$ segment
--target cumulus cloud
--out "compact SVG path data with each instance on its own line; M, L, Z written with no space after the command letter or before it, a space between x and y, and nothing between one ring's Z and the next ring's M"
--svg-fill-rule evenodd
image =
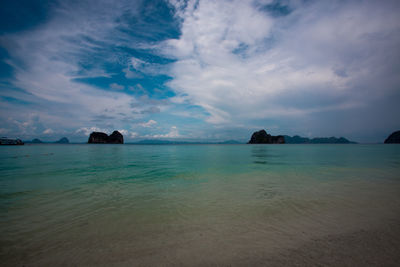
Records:
M51 6L47 21L28 30L0 35L0 44L8 53L4 62L13 68L13 73L1 86L0 120L3 134L17 133L22 136L42 135L48 129L53 129L53 135L66 131L81 136L87 135L94 130L110 131L124 128L132 138L146 136L156 123L147 125L157 115L157 129L163 131L162 125L177 125L155 136L169 138L179 137L178 128L187 136L210 138L229 135L234 138L247 136L250 128L271 128L277 133L318 135L379 136L398 127L400 121L392 115L400 113L399 98L400 21L398 17L400 6L399 1L344 1L206 0L169 0L176 21L162 20L165 14L157 14L158 6L147 1L60 1ZM152 14L157 15L156 24L147 24ZM364 133L374 128L382 130L378 134ZM175 29L171 25L179 25L179 33L171 34ZM168 94L157 89L167 87ZM158 80L157 75L169 76Z
M108 129L103 129L96 127L82 127L78 129L74 132L77 134L85 134L83 135L88 136L93 132L108 132Z
M131 139L135 139L135 138L139 137L139 134L136 132L131 132L130 131L129 136Z
M148 122L144 122L139 124L140 126L148 128L149 127L151 127L155 125L156 123L157 125L157 122L153 120L149 120Z
M376 112L381 108L371 105L378 99L395 93L400 80L392 69L399 70L400 24L398 17L399 5L394 1L345 1L312 1L300 4L296 1L288 1L288 9L291 13L285 16L275 16L264 7L272 1L218 1L202 0L189 2L183 5L181 1L170 1L176 7L176 14L182 21L181 27L182 33L179 39L172 39L163 43L162 48L163 52L177 60L172 65L170 74L173 78L168 85L178 93L175 101L189 101L204 108L210 115L206 121L218 125L235 125L257 120L265 121L276 118L287 121L295 119L307 120L326 112L343 112L368 107ZM325 123L322 115L320 123ZM315 124L313 128L322 127Z
M135 132L129 131L124 129L118 131L126 138L133 139L134 139L140 136L139 135L137 132Z
M110 83L110 88L114 90L123 90L125 87L122 85L116 83L112 83L111 85Z
M51 129L49 128L44 131L43 130L43 134L52 134L55 132Z
M0 108L2 114L12 118L16 121L23 122L27 113L34 113L44 121L45 126L41 133L47 128L56 129L61 127L70 131L88 124L100 114L107 110L107 115L114 118L115 123L120 124L119 119L123 118L119 114L132 114L131 103L136 100L133 96L121 93L123 87L115 82L109 86L116 91L99 90L97 87L75 81L76 78L91 77L104 73L104 69L97 68L95 60L90 62L94 67L89 70L83 70L80 66L87 56L96 52L101 47L109 47L113 41L110 37L120 25L114 21L125 12L130 12L134 14L137 3L119 2L114 4L122 9L110 9L108 2L102 2L95 6L88 1L83 1L78 4L65 4L61 2L53 6L52 15L47 22L29 31L24 31L0 36L0 45L8 50L9 58L5 61L14 69L14 75L10 80L11 88L2 90L2 96L17 98L20 104L3 102ZM113 54L107 54L105 60L111 62ZM32 131L33 136L37 131ZM4 121L8 119L2 116ZM20 134L26 133L20 130ZM10 123L8 127L13 128ZM22 88L17 90L12 88Z
M177 128L176 126L172 126L169 132L165 134L157 134L149 136L145 136L147 137L158 138L177 138L182 137L179 133Z

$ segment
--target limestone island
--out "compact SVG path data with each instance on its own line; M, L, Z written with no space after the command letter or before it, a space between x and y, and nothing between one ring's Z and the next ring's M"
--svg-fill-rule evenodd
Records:
M107 133L99 132L92 132L89 137L88 142L90 144L123 144L124 142L123 136L120 132L116 131L115 131L110 135L105 134Z
M343 137L338 138L334 137L323 137L311 138L302 137L297 135L292 137L291 136L283 135L273 136L269 134L264 130L261 130L253 133L250 140L247 144L356 144L356 142L350 141ZM399 137L400 140L400 135ZM399 133L400 134L400 130Z
M24 145L24 142L19 139L12 139L5 137L1 137L0 140L0 145Z
M280 135L278 136L273 136L269 134L264 130L259 130L261 131L254 132L251 137L251 138L248 143L249 144L283 144L286 142L285 141L284 137Z
M59 140L53 143L60 144L69 144L69 142L68 138L64 137Z
M396 131L394 132L389 136L387 138L384 142L386 144L399 144L400 142L400 131Z

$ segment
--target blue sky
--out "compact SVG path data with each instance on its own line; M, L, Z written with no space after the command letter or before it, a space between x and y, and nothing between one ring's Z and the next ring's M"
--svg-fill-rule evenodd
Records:
M382 142L392 131L400 129L400 17L400 5L398 1L278 1L274 0L166 1L6 1L1 2L0 17L0 135L20 138L27 140L38 137L45 140L55 140L65 136L74 141L85 141L90 132L120 130L128 142L144 139L199 140L218 141L233 139L246 141L254 130L265 129L270 133L309 136L343 136L359 142Z

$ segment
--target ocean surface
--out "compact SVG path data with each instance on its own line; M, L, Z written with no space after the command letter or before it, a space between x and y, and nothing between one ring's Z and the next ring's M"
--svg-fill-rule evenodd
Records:
M2 266L53 266L102 265L151 266L264 265L266 259L271 259L323 237L383 228L390 232L390 225L399 222L400 208L400 145L85 145L40 145L8 146L0 147L0 261ZM399 237L396 231L394 239Z

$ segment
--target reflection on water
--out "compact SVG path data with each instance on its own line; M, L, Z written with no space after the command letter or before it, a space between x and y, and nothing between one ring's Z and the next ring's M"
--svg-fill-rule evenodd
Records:
M252 147L251 154L253 159L253 163L260 164L267 164L268 162L268 146L266 145L256 145Z

